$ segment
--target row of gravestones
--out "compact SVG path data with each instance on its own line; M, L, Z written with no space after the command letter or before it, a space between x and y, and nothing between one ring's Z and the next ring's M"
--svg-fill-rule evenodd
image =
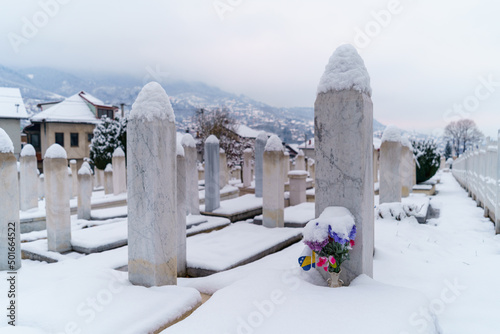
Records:
M36 153L32 145L28 144L22 148L18 165L18 171L20 206L22 211L38 208L38 199L45 197L45 174L39 174L37 167ZM112 164L109 164L103 172L104 178L104 186L105 194L111 194L118 195L126 192L125 168L125 154L121 148L117 148L113 154L112 160ZM79 192L79 186L77 164L76 160L70 160L67 169L67 174L69 178L67 186L69 185L68 198L72 198L78 196ZM66 179L62 176L61 180ZM91 170L89 165L86 166Z
M129 259L128 264L129 280L134 284L149 286L176 284L177 275L185 275L185 258L186 236L185 213L198 211L197 195L198 189L195 145L187 135L178 143L176 136L175 116L167 94L159 84L151 82L142 89L133 105L129 118L127 143L128 225ZM339 206L347 208L354 216L357 226L357 241L351 252L351 260L343 265L342 277L347 284L359 274L373 275L374 222L373 211L373 108L368 74L362 60L352 46L342 46L333 54L321 80L315 104L315 150L316 160L315 181L316 187L315 210L318 217L326 207ZM281 140L274 135L264 142L264 136L256 148L256 195L263 197L263 225L268 226L282 226L284 198L283 181L286 175L285 156ZM220 150L217 138L210 136L205 143L205 171L206 211L215 210L220 206ZM62 158L53 158L46 161L61 173L66 172L66 161ZM2 229L10 219L18 222L19 211L13 205L8 214L2 216ZM2 156L0 164L8 164L9 157ZM346 66L338 66L344 58L350 58ZM50 209L52 200L48 200L47 220L51 214ZM5 249L1 248L2 265L6 258ZM384 170L384 151L382 147L381 170ZM2 213L7 201L0 201ZM52 174L48 183L57 177L57 173ZM7 238L3 229L0 237ZM305 173L296 173L301 179ZM9 173L2 167L2 174ZM353 73L357 73L356 77L348 77ZM1 175L2 180L11 180ZM262 164L258 163L262 155Z

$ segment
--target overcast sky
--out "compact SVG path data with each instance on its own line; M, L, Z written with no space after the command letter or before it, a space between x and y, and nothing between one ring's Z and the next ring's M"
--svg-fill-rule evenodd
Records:
M500 121L500 3L493 1L368 0L356 1L324 0L146 0L140 1L64 0L14 1L0 0L0 64L8 66L47 66L68 70L123 72L147 78L151 70L178 79L202 81L234 93L243 94L275 106L313 106L318 83L328 59L337 46L347 42L355 45L364 60L371 78L375 118L385 124L395 124L407 130L437 131L453 119L473 118L486 135L496 136ZM32 24L38 25L37 31L27 28Z

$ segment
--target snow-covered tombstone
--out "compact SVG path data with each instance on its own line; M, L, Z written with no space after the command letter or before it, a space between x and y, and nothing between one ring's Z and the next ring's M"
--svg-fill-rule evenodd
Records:
M384 131L382 138L382 142L380 150L380 174L379 197L379 204L397 202L401 202L402 192L402 187L400 173L400 168L402 152L401 133L400 129L390 124Z
M12 141L6 132L0 127L0 216L0 271L6 270L11 271L19 269L21 265L20 225L19 210L19 196L17 162L14 153L14 146Z
M184 134L181 141L182 146L184 150L186 169L187 209L188 214L196 215L200 214L199 207L198 174L197 165L197 157L196 144L191 134Z
M220 153L219 140L213 135L211 135L206 139L204 149L205 171L205 211L211 212L220 207L220 190L219 181L220 181L219 174L220 168L219 151Z
M177 274L179 277L183 277L187 275L186 248L186 209L187 195L186 191L187 187L186 172L186 165L185 152L180 141L177 141L177 184L176 188L177 194Z
M352 45L341 45L331 56L319 84L315 106L315 157L316 163L315 208L316 218L329 206L339 206L347 208L353 215L358 231L356 244L351 252L351 260L345 264L341 277L347 285L360 274L373 275L374 222L373 169L373 107L371 96L370 78L362 59Z
M263 157L263 225L267 227L284 227L284 184L282 183L283 177L283 148L282 141L276 135L272 135L267 141Z
M113 188L113 167L111 163L108 163L104 171L104 190L105 194L112 194L114 193Z
M20 209L24 211L38 207L38 186L37 163L35 148L30 144L26 144L22 149L20 155L20 190L21 196Z
M227 183L228 185L228 178L227 163L227 159L225 151L221 148L219 154L219 163L220 167L219 174L219 185L220 189L224 188Z
M414 171L415 167L415 163L413 153L413 148L410 141L406 136L402 136L401 140L402 146L400 168L400 174L402 190L402 197L408 197L410 193L413 186Z
M68 179L68 167L67 154L63 147L57 144L53 144L47 150L44 157L43 163L45 178L46 217L46 221L48 244L48 250L62 253L71 250L71 230L70 209Z
M290 157L289 153L285 151L284 153L283 160L283 184L289 182L288 175L288 174L290 170Z
M113 191L114 195L118 195L122 193L127 193L126 174L126 160L124 151L121 147L117 147L113 153L112 159L113 177Z
M261 131L256 138L255 143L255 196L261 198L263 195L263 156L268 137L266 132Z
M295 166L295 170L306 170L305 155L303 151L301 150L299 150L297 157L296 155Z
M294 206L304 202L306 202L306 186L307 172L302 170L298 170L296 171L291 171L287 174L290 180L289 186L290 200L290 206Z
M82 219L89 220L91 217L91 207L92 185L92 173L90 169L87 164L82 164L81 168L77 171L78 185L78 189L77 212L77 218Z
M71 169L72 183L72 192L71 197L77 197L78 195L78 174L77 161L73 159L69 161L70 169Z
M152 286L175 285L177 281L177 212L176 139L175 116L168 96L162 87L157 82L151 82L143 87L132 107L128 122L127 147L128 171L127 175L128 183L128 269L129 279L132 284L146 286Z
M251 164L253 152L252 149L248 148L243 151L243 188L247 188L251 186L252 176L252 168Z

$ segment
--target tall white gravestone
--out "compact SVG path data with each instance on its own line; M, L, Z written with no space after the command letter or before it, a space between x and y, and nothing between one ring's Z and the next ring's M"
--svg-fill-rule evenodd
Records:
M20 155L20 189L21 197L20 208L24 211L38 207L38 187L37 162L35 149L31 144L27 144L22 148Z
M71 171L72 179L72 197L74 197L78 196L78 176L77 161L73 159L69 161Z
M315 212L317 217L329 206L339 206L347 208L354 216L357 229L356 244L350 253L350 260L343 263L341 277L347 285L360 274L373 275L374 225L373 166L373 107L371 99L370 79L363 61L352 45L341 45L331 56L319 84L315 107L315 149L316 169Z
M402 147L400 167L400 174L402 190L401 189L402 197L408 197L412 189L413 185L413 173L415 164L413 158L413 148L410 141L406 136L401 138Z
M14 153L14 147L10 138L4 130L0 127L0 222L0 271L14 271L21 267L20 221L19 212L19 196L17 162Z
M220 166L219 165L219 141L214 135L210 135L205 142L205 151L204 155L205 163L205 212L212 212L220 207L220 198L219 175Z
M306 170L305 157L304 152L301 150L299 150L299 152L297 156L296 157L295 166L295 170Z
M191 134L185 134L182 138L181 143L183 147L185 155L186 171L187 204L187 214L198 215L200 214L199 205L198 174L197 165L197 157L196 144Z
M112 194L114 193L113 188L113 168L111 163L108 163L104 171L104 190L105 194Z
M77 212L77 218L89 220L91 217L91 207L92 185L92 173L90 169L87 164L83 164L77 174L78 180L78 189Z
M283 184L289 182L288 175L288 174L290 170L290 157L289 153L285 151L284 153L283 162Z
M294 206L306 202L306 186L307 172L302 170L298 170L296 171L292 171L288 173L289 179L290 179L289 188L290 198L289 196L290 206Z
M177 249L176 242L177 234L176 189L177 185L176 164L176 133L174 112L167 94L159 84L154 81L144 86L133 105L129 116L127 141L128 177L128 267L129 279L132 284L148 287L152 286L175 285L177 281Z
M281 140L276 135L272 135L267 141L263 157L263 226L272 228L273 227L284 227L284 185L282 182L283 178L282 174L284 170L283 165L283 146Z
M186 195L187 186L186 173L186 165L185 152L180 141L177 144L177 275L184 278L187 274L186 249L186 204L187 200Z
M401 202L402 193L402 189L400 173L400 168L402 152L401 135L400 131L396 126L388 125L382 137L382 142L380 150L380 172L379 195L379 204L395 202Z
M118 195L122 193L127 193L126 174L126 159L124 151L121 147L117 147L113 153L112 160L113 172L113 176L112 180L113 184L113 191L114 195Z
M46 151L43 162L45 178L46 217L48 246L48 250L62 253L71 250L71 231L70 208L68 178L68 167L67 154L63 147L57 144L53 144Z
M243 188L247 188L251 186L252 177L251 168L251 163L253 151L249 148L248 148L243 151Z
M263 156L265 148L268 138L267 134L261 130L256 138L255 145L255 196L259 198L263 197Z
M220 147L219 156L219 164L220 168L219 173L219 185L220 189L223 189L228 182L227 161L227 159L225 151L221 148Z

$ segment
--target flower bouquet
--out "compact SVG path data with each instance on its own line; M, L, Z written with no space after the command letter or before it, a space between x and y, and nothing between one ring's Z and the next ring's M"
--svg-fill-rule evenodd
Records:
M310 221L304 229L304 242L307 246L305 252L311 254L299 257L299 263L304 270L308 270L312 268L319 267L330 274L329 286L341 286L341 282L339 276L341 269L341 265L344 261L349 260L349 252L355 244L356 230L354 218L347 208L339 207L328 207L323 212L319 218Z

